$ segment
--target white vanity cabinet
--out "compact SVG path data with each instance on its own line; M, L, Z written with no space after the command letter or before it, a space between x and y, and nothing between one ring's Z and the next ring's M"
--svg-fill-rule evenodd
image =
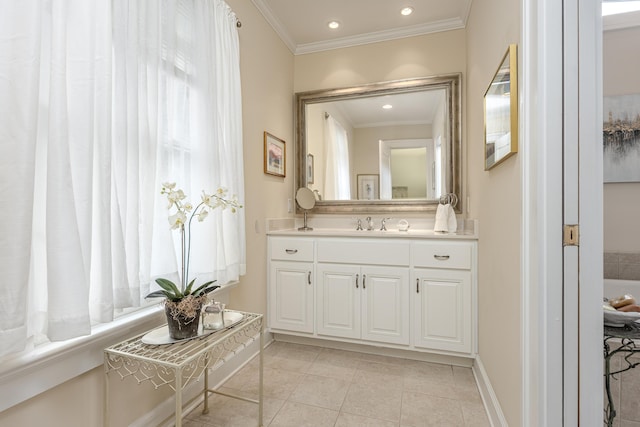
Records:
M412 249L413 317L413 343L415 347L420 348L466 353L474 353L474 338L475 312L472 276L473 245L468 242L453 242L423 243L415 243Z
M329 236L307 233L299 237L295 234L269 236L270 259L269 264L269 327L273 332L301 336L407 349L417 351L473 357L477 351L476 324L476 260L477 244L475 240L452 237L417 238L405 237L341 237L337 234Z
M270 261L269 266L269 324L271 328L297 332L314 333L314 327L314 239L309 239L270 237L269 242Z

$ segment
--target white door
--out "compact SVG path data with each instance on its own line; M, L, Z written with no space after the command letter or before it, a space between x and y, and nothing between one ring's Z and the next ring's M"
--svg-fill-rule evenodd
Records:
M564 41L564 154L563 158L564 174L564 194L563 213L565 225L579 224L578 241L573 244L565 240L564 255L564 416L566 425L602 426L603 403L602 392L603 357L602 284L603 273L602 208L603 180L602 175L602 77L601 66L602 34L600 4L599 0L565 0L564 21L565 28Z
M523 0L522 43L520 63L522 67L522 140L521 150L523 174L522 305L523 367L522 426L559 425L601 426L603 414L602 373L602 315L601 311L602 285L602 182L601 45L600 0ZM563 228L565 224L579 224L579 246L563 246Z
M312 279L313 275L313 263L304 262L272 261L270 269L270 328L301 332L313 332L314 295Z
M317 334L322 335L359 339L360 335L361 322L360 299L361 278L359 266L328 264L319 263L317 267Z
M362 296L362 339L405 345L409 345L409 273L407 268L389 267L380 267L364 266L362 270L361 292Z

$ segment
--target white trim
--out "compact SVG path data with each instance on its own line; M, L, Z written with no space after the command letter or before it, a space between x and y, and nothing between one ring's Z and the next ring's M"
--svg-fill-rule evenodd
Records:
M535 46L535 26L531 19L533 6L531 1L522 0L521 9L521 44L519 50L520 55L518 67L521 71L519 94L519 109L520 125L519 134L521 141L520 145L522 200L521 253L521 291L520 308L522 329L520 342L522 361L522 410L521 423L522 427L534 426L536 422L534 415L536 404L533 400L536 388L535 381L536 376L535 359L531 353L536 346L535 341L539 333L535 308L538 303L538 296L533 283L532 271L536 261L533 257L535 252L529 243L533 241L532 236L536 236L536 227L533 202L533 196L536 190L535 181L535 176L532 172L535 168L535 163L530 145L532 129L532 107L523 101L531 99L534 91L530 67L524 65L532 63L532 50Z
M271 26L283 42L293 54L296 49L296 44L290 36L286 29L282 24L275 16L264 0L252 0L252 2Z
M154 305L120 317L109 323L101 324L93 328L91 335L60 342L55 342L41 345L32 350L3 357L0 364L0 412L25 401L103 364L104 358L103 349L135 335L141 334L166 322L164 311L158 303ZM218 298L226 298L226 292L240 283L232 282L210 293Z
M522 413L520 424L524 427L544 425L561 425L563 417L562 380L562 286L562 244L560 231L562 226L562 189L559 184L562 180L562 135L563 121L562 98L562 75L563 57L561 40L563 35L562 14L562 3L555 0L522 0L521 29L522 99L528 103L522 105L522 170L523 214L521 236L521 295Z
M284 25L274 14L265 0L252 0L252 2L284 43L294 55L298 55L379 42L408 37L465 28L466 22L468 18L471 6L471 0L467 4L463 16L434 22L387 30L374 32L335 39L302 44L296 44Z
M499 401L493 389L488 376L486 372L479 356L476 358L472 369L487 415L492 426L508 427L508 424L500 406Z
M302 44L297 45L293 53L296 55L312 53L329 50L380 42L409 37L465 28L465 22L460 19L455 18L446 20L400 28L369 33L329 40Z
M579 107L580 115L579 128L579 205L580 219L579 282L578 300L573 303L580 306L579 315L579 421L580 426L602 426L603 402L603 353L602 348L603 326L601 305L603 293L603 150L602 136L603 116L602 109L603 97L602 24L600 12L601 0L586 1L579 0L579 37L578 41L579 55Z
M3 361L0 374L0 412L35 396L103 364L103 349L134 335L142 333L159 325L165 320L164 310L155 305L104 325L101 325L90 335L58 343L46 344L24 355L20 355Z

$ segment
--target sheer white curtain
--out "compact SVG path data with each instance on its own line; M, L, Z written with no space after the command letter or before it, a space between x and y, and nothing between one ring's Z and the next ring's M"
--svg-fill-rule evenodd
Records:
M138 306L156 276L177 276L178 261L167 219L166 202L160 194L160 182L175 180L196 205L202 190L211 192L221 185L243 200L242 146L238 43L234 14L222 0L173 0L128 2L124 0L55 0L40 2L7 2L0 17L0 206L7 218L0 224L0 269L4 276L0 284L0 355L22 349L30 338L42 334L55 341L90 333L91 323L112 320L115 308ZM217 277L223 284L245 273L244 218L242 209L237 213L218 211L203 223L195 224L192 270L201 280Z
M348 136L346 131L341 124L330 115L326 115L324 130L325 139L324 143L325 151L325 166L324 185L325 199L330 200L348 200L351 198L350 189L350 173Z

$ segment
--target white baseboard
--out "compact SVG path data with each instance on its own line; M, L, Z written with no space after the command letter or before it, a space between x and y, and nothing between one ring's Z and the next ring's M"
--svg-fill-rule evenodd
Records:
M499 403L483 365L479 356L477 356L472 367L473 374L476 380L483 403L490 422L493 427L508 427L508 425Z
M257 339L247 346L248 347L217 369L209 374L209 384L211 388L216 389L221 385L229 378L243 367L254 357L258 354L260 340ZM131 423L128 427L146 427L152 425L167 427L175 425L175 397L172 395L151 411ZM203 378L190 384L183 392L183 402L185 402L183 409L183 416L190 412L203 402ZM265 349L273 340L270 333L264 333Z

